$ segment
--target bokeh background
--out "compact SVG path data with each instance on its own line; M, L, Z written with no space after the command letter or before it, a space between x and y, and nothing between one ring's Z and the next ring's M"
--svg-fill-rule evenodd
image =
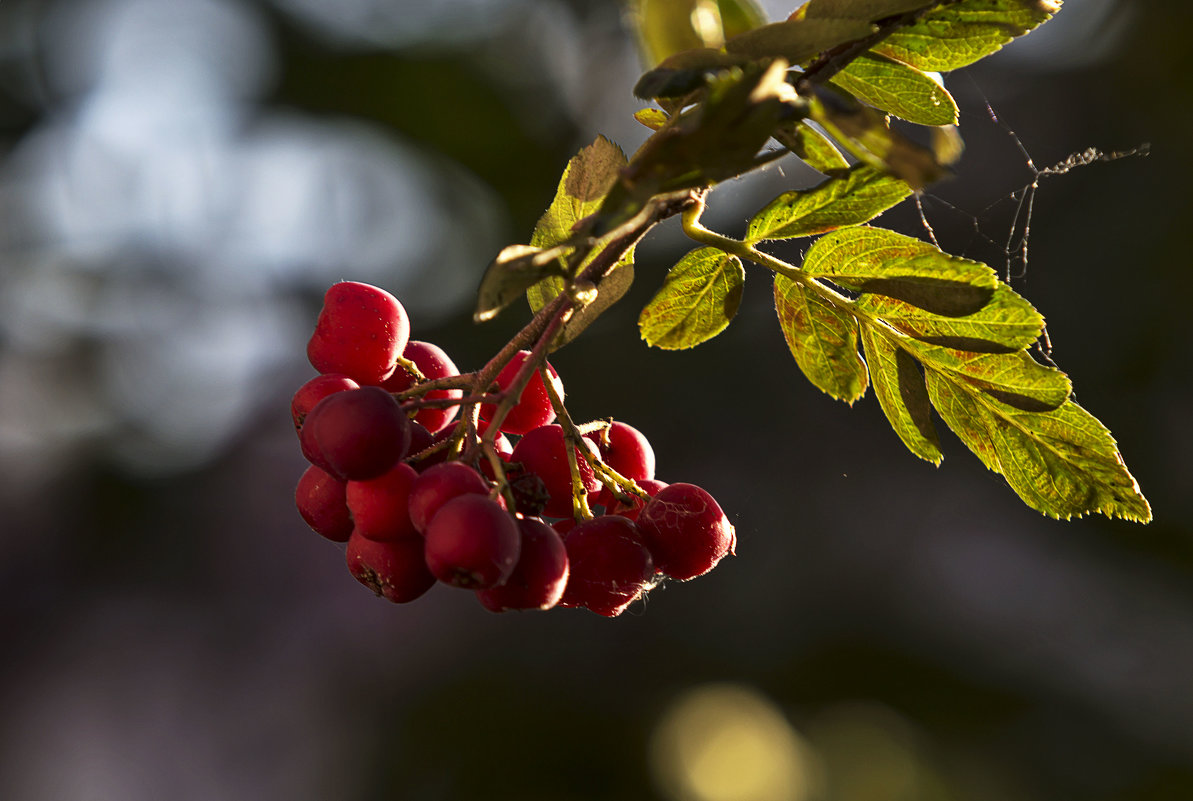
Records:
M1002 265L1018 191L1034 180L1021 152L985 109L987 100L1042 169L1085 147L1151 152L1042 179L1031 220L1030 264L1012 264L1012 283L1047 315L1056 361L1074 377L1079 401L1112 428L1157 517L1148 527L1095 518L1061 523L1037 516L946 432L946 462L937 470L906 453L870 397L850 409L814 391L785 352L764 275L750 273L742 311L726 334L688 353L652 352L636 338L635 315L686 245L670 224L640 247L639 281L629 297L554 359L579 420L612 415L645 430L656 446L662 479L697 482L716 494L738 528L738 555L698 582L663 586L616 621L578 610L493 616L468 593L440 587L408 607L380 602L347 575L340 550L305 528L291 501L303 465L288 417L288 397L312 373L303 352L325 286L341 278L375 282L398 294L412 315L415 337L440 343L463 368L479 367L527 317L521 306L478 328L468 319L479 274L502 245L526 241L569 156L601 132L632 150L646 134L630 118L639 63L619 5L595 0L3 0L0 12L0 798L28 801L191 799L675 799L682 801L1147 801L1193 799L1193 531L1189 221L1193 111L1189 6L1175 0L1071 0L1048 26L947 82L961 103L967 151L958 175L923 200L944 247ZM716 190L709 220L730 234L775 193L813 180L799 164ZM883 222L923 235L911 205ZM774 19L795 3L768 1Z

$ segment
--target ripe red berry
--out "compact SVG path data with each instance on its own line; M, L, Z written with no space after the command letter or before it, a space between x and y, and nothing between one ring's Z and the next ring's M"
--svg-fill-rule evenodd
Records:
M315 405L326 396L340 391L359 388L359 384L344 374L334 374L319 375L307 382L297 390L292 400L291 408L292 416L296 431L300 431L308 414Z
M299 438L313 463L327 465L328 472L348 480L365 480L377 477L388 470L406 455L410 440L409 421L397 403L388 392L378 387L369 386L334 393L319 401L307 416Z
M602 459L606 465L621 475L639 482L654 478L656 461L653 449L646 437L635 428L619 421L614 421L608 428L589 436L597 446Z
M379 385L394 372L397 357L407 345L410 330L409 319L401 303L391 294L380 288L362 283L346 281L334 284L327 290L314 332L308 343L307 351L310 362L321 373L344 373L362 385Z
M502 583L510 576L519 558L522 538L514 518L495 501L483 495L467 494L453 498L440 508L425 530L425 557L427 566L438 579L453 586L474 589L485 589Z
M692 484L674 483L659 491L642 510L637 520L645 543L655 560L655 567L661 572L676 579L685 580L702 575L712 569L725 555L734 553L736 532L721 508L708 492Z
M507 433L520 435L555 420L555 412L540 374L536 371L514 405L500 425L500 430ZM519 370L530 355L530 351L523 350L518 352L497 377L496 382L501 392L507 390L513 383ZM563 384L553 367L547 364L547 372L554 388L561 399L564 395ZM496 410L495 404L481 404L480 416L483 421L492 420Z
M417 472L407 464L400 462L387 472L375 478L361 481L348 481L346 491L346 499L358 534L372 540L394 540L419 536L409 516L408 504L411 488L418 476Z
M572 607L582 606L607 617L617 616L639 597L649 585L654 572L651 554L643 544L640 533L633 522L621 516L602 516L576 524L566 535L565 544L569 562L569 579L559 606Z
M539 427L527 432L515 446L510 457L512 463L521 464L521 471L536 473L542 480L549 498L542 513L550 517L566 517L572 515L572 482L564 433L560 425L553 424ZM576 448L576 457L579 474L586 492L592 492L600 486L591 468ZM588 441L581 438L581 443L595 453L595 447Z
M442 506L457 496L468 494L487 496L491 485L476 471L464 463L452 461L431 466L418 476L410 489L409 506L409 515L415 530L425 533L428 526Z
M503 584L477 592L478 598L487 609L496 612L515 609L549 609L556 605L562 596L568 577L568 563L566 549L558 533L539 519L524 518L516 521L521 534L520 556L514 570Z
M427 380L431 380L459 375L459 371L445 351L433 343L418 341L410 341L402 354L404 358L414 363ZM459 409L457 405L444 408L432 407L422 408L415 414L414 419L432 433L442 430L454 419ZM382 385L385 390L397 393L413 387L416 380L399 367ZM462 397L462 389L436 390L426 393L425 398L431 400Z
M422 595L434 585L435 579L426 566L423 554L423 541L421 537L409 537L391 541L381 542L371 540L354 533L348 540L346 552L346 563L351 574L376 594L396 603L405 603L414 600Z
M320 468L312 465L304 472L297 485L295 496L296 505L302 517L313 530L332 541L346 542L353 530L353 520L346 502L346 489L344 483Z

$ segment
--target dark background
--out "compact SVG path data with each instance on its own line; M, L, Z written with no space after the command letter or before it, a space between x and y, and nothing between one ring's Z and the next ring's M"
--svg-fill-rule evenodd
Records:
M307 530L293 508L292 488L303 467L287 413L289 395L312 373L303 352L325 286L342 278L380 283L404 300L418 338L440 343L465 370L480 366L527 317L520 305L480 328L468 321L478 275L502 245L526 241L569 156L601 132L632 150L641 139L629 90L640 68L617 6L600 0L344 0L6 0L0 8L0 797L7 799L677 799L805 801L1154 801L1193 798L1193 522L1189 349L1190 11L1184 2L1071 0L1051 24L973 68L950 76L968 149L956 179L933 188L924 208L946 249L1001 264L1018 191L1034 178L1013 140L985 112L987 99L1042 169L1088 147L1151 152L1042 179L1031 223L1030 265L1012 264L1012 284L1047 316L1056 361L1074 378L1078 400L1111 428L1156 514L1149 527L1097 518L1058 523L1031 512L948 433L940 470L913 458L889 429L871 396L851 409L816 392L796 370L776 326L766 277L750 272L742 310L726 334L690 352L651 351L636 337L635 316L686 244L671 224L642 245L634 292L578 341L553 357L578 420L615 415L649 434L665 480L695 482L715 493L738 529L738 555L696 582L666 585L615 621L578 610L492 616L467 593L439 587L408 607L377 601L345 572L340 549ZM775 193L812 179L798 164L716 190L708 221L730 234ZM910 204L883 223L923 235Z

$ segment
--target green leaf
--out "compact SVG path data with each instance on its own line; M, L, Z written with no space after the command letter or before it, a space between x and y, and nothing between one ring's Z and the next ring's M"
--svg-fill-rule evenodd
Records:
M784 193L761 210L749 223L747 237L749 242L806 236L866 222L911 195L911 188L904 182L864 163L832 176L812 189Z
M835 75L830 82L862 101L910 122L934 126L955 124L958 120L958 108L952 97L941 84L924 72L892 59L864 52Z
M812 168L824 174L830 174L833 170L849 168L849 163L827 137L803 121L795 121L782 124L774 131L774 138Z
M930 11L913 24L895 31L875 46L873 51L925 71L947 71L966 66L997 51L1011 40L1028 32L1049 19L1060 9L1061 0L962 0Z
M515 245L504 248L486 270L478 292L478 300L473 317L475 322L482 322L491 319L530 288L547 276L561 274L563 270L560 259L570 250L565 246L558 246L547 250L525 245Z
M895 432L913 454L938 466L943 459L936 430L931 420L931 406L923 377L915 359L903 349L896 346L872 326L863 326L860 332L870 378L881 407Z
M871 34L875 28L867 21L852 19L794 19L762 26L725 41L724 49L727 53L752 59L760 59L781 57L793 64L802 64L810 61L822 53L843 44L861 39Z
M857 308L867 314L879 318L899 331L929 343L949 348L978 352L1011 352L1027 348L1036 341L1043 329L1044 319L1031 304L1008 287L1000 283L984 306L972 313L950 316L934 314L904 301L878 294L864 294L856 300Z
M543 248L570 241L577 223L598 211L602 202L628 161L621 149L603 136L598 136L592 144L584 148L569 161L558 184L556 193L550 205L537 223L531 238L531 246Z
M808 107L808 115L854 156L905 181L917 190L950 174L947 166L960 152L954 137L946 141L947 148L937 149L938 139L933 138L933 149L914 142L890 127L887 115L850 97L836 96L823 92L810 101Z
M776 273L774 281L775 306L780 326L788 346L799 368L817 388L834 398L852 404L864 395L868 384L867 367L858 352L859 325L853 316L836 308L816 293L807 291L800 283L780 273Z
M862 226L830 232L816 241L806 255L802 269L810 275L827 278L837 284L859 292L881 294L898 299L938 315L959 316L979 312L991 301L1000 283L995 272L985 264L945 253L929 243L883 229Z
M736 313L740 304L745 275L744 268L738 258L711 247L702 247L689 252L669 272L662 287L642 311L639 321L640 336L650 345L670 350L691 348L715 336L725 329Z
M940 0L809 0L794 13L793 17L813 19L817 18L858 19L871 22L932 6Z
M924 365L964 383L1007 405L1021 410L1040 412L1056 409L1067 401L1071 393L1071 382L1068 376L1055 368L1037 363L1025 350L1012 353L977 353L940 347L912 339L903 339L900 344Z
M1027 505L1046 515L1066 519L1094 512L1144 523L1151 521L1151 510L1137 483L1127 469L1109 431L1095 418L1071 399L1051 412L1024 411L1002 404L943 374L930 369L926 374L929 398L948 426L988 468L1000 474Z
M644 60L652 66L677 53L698 48L719 48L729 38L765 23L766 16L753 0L638 0L632 6L631 20L637 32L639 44Z

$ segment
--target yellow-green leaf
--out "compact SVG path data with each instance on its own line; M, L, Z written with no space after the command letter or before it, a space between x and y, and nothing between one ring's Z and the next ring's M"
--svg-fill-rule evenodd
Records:
M861 100L895 116L914 123L934 126L955 124L958 120L958 108L952 97L942 84L924 72L889 58L865 52L853 60L834 76L830 82Z
M870 22L932 6L935 2L923 0L810 0L793 13L792 18L815 18L858 19Z
M1061 0L963 0L961 2L944 5L927 13L912 25L897 30L873 47L874 52L903 62L924 71L947 71L966 66L997 51L1011 40L1032 30L1052 17L1061 8Z
M783 193L754 216L748 225L747 242L808 236L866 222L911 195L911 188L901 180L865 164L860 164L834 175L811 189Z
M562 270L560 259L568 250L564 245L546 249L522 245L515 245L504 248L486 270L478 292L478 301L473 316L476 323L491 319L531 287L548 276L561 274Z
M619 147L603 136L598 136L592 144L584 148L569 161L558 184L556 194L547 210L538 221L531 238L531 246L545 248L566 242L572 237L576 223L597 211L627 161L626 157Z
M725 329L736 313L740 304L745 275L740 259L715 248L703 247L689 252L669 272L662 287L645 307L640 315L639 326L641 336L650 345L670 350L691 348L715 336Z
M928 395L943 420L988 468L1000 474L1027 505L1046 515L1066 519L1095 512L1144 523L1151 521L1151 510L1137 483L1127 469L1107 428L1071 399L1056 409L1044 412L1026 411L1002 404L935 370L926 372Z
M870 378L881 407L895 432L913 454L936 465L943 460L937 432L931 420L931 406L926 390L924 378L914 358L904 350L896 346L872 326L863 326L860 332Z
M677 53L698 48L720 48L727 38L737 35L765 23L766 16L753 0L637 0L631 6L631 22L636 30L643 59L650 67Z
M1040 412L1058 408L1070 398L1072 385L1068 376L1055 368L1038 363L1025 351L1010 353L979 353L940 347L912 339L903 339L900 345L926 366L982 392L987 396L1019 410Z
M765 25L725 41L724 49L727 53L754 59L781 57L793 64L802 64L810 61L822 53L843 44L861 39L871 34L875 28L868 22L854 19L797 19Z
M825 174L829 174L834 170L849 168L849 163L827 137L803 121L795 121L782 124L774 130L774 138L812 168Z
M856 300L857 308L872 316L877 317L903 333L932 344L954 349L981 352L1011 352L1026 348L1033 344L1042 332L1044 321L1042 315L1027 301L1004 284L999 284L986 304L972 313L949 316L932 313L904 301L878 294L864 294Z
M819 389L834 398L851 404L863 396L868 385L867 367L858 352L859 327L853 316L834 307L815 292L806 290L800 283L778 272L774 280L774 297L779 324L790 351L801 371Z

